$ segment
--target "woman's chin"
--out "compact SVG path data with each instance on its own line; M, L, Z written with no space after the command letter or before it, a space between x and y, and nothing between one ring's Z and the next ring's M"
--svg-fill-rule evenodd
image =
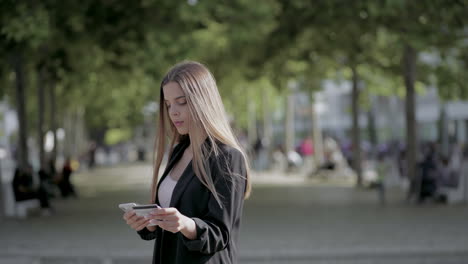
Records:
M188 131L184 130L178 130L180 129L177 130L180 135L188 135Z

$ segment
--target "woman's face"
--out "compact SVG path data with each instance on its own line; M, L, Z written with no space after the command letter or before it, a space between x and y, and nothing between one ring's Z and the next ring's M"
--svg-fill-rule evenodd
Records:
M188 130L190 119L190 115L185 95L182 89L177 82L170 82L163 86L164 102L168 112L170 118L172 122L176 128L179 134L184 135L188 134Z

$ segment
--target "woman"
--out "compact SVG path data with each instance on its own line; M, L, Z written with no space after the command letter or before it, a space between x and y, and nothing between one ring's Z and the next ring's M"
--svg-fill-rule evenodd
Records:
M156 240L154 248L153 263L237 263L237 244L244 199L248 197L250 192L249 169L245 155L235 137L229 124L214 78L206 67L199 63L190 61L178 64L169 71L161 83L160 98L159 124L155 150L156 156L151 195L152 203L159 204L162 208L154 210L153 214L147 219L137 216L131 211L124 214L124 220L145 240ZM159 171L165 151L167 132L170 138L169 161L159 181Z

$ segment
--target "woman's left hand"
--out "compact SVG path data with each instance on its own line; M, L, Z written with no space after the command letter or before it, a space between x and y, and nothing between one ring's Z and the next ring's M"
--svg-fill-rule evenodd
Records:
M156 208L150 215L151 220L150 223L156 223L160 227L165 230L174 233L180 232L187 238L192 240L196 238L196 225L194 221L190 218L182 214L175 208Z

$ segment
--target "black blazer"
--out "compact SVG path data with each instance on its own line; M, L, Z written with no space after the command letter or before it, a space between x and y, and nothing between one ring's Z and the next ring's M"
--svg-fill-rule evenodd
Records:
M137 233L145 240L155 240L153 259L153 263L169 264L174 263L186 264L191 263L237 263L237 255L238 249L237 244L240 228L246 182L246 170L244 158L238 150L220 143L217 143L221 151L220 155L211 154L206 161L216 188L222 202L222 208L218 203L211 192L205 187L194 173L191 161L182 174L174 189L169 207L175 207L184 215L193 219L196 223L197 235L196 240L188 240L179 232L175 234L157 227L155 231L151 232L145 228ZM158 186L181 157L190 143L189 140L184 140L175 147L160 181ZM209 149L211 144L207 140L203 145ZM155 201L159 204L157 196Z

